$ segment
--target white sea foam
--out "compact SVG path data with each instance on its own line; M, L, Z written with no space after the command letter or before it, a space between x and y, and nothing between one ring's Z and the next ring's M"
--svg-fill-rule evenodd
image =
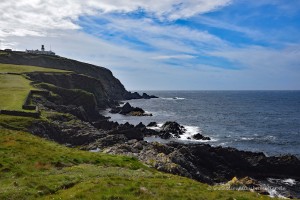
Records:
M198 133L202 133L199 127L197 126L186 126L188 125L184 126L184 127L186 131L185 132L183 135L180 135L180 138L173 138L165 140L158 137L146 137L145 140L151 142L157 141L158 142L166 143L172 141L184 142L193 143L200 143L215 142L219 140L212 138L210 139L212 140L196 140L192 138L192 136ZM157 124L157 127L147 127L150 129L159 131L161 128L163 124L161 123L162 124Z
M275 187L271 187L265 186L264 189L268 192L270 197L273 198L275 198L278 197L276 198L289 199L285 197L279 193L276 189L276 187L274 188Z
M146 128L154 130L159 131L160 130L163 124L162 123L158 123L156 127L148 127Z
M286 179L282 180L283 183L288 185L292 186L296 185L296 180L289 178L290 179Z
M272 183L282 183L286 185L293 186L297 184L297 181L296 180L291 178L285 179L268 178L267 180Z
M286 179L282 179L270 178L266 179L271 183L273 184L280 185L282 186L278 187L272 187L274 188L270 187L266 187L268 192L269 192L271 198L272 197L277 197L287 199L289 198L284 197L281 193L280 189L284 189L286 187L283 185L294 186L297 184L297 181L293 179L290 178Z
M241 140L243 140L247 141L254 140L254 138L250 137L242 137Z
M163 98L163 97L160 99L169 100L185 100L185 98L179 97Z

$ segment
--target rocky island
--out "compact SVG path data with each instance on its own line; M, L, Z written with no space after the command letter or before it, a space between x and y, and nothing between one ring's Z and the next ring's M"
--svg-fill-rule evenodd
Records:
M146 125L141 123L135 126L128 123L122 124L111 121L108 117L101 115L99 111L110 108L112 113L116 113L140 117L152 115L141 108L132 107L129 103L119 107L120 100L159 98L151 95L134 93L127 91L120 81L106 68L93 65L57 56L37 55L21 52L0 52L1 89L4 95L9 95L9 89L5 90L4 85L14 78L29 85L20 93L20 106L11 106L7 99L1 100L0 123L2 138L7 138L0 143L5 146L7 151L15 147L7 145L11 139L12 144L18 143L10 135L14 135L14 131L23 131L71 148L75 151L81 150L96 152L102 155L113 155L111 159L115 159L114 155L126 156L124 159L134 158L135 169L143 169L142 165L156 169L162 172L177 175L198 181L212 186L227 182L232 183L233 179L241 185L261 185L267 178L300 180L300 161L297 157L290 155L268 157L262 153L242 151L228 147L213 147L208 144L185 144L178 142L161 143L144 141L144 137L158 137L162 139L179 138L185 131L184 127L176 122L165 122L159 130L151 128L157 126L156 121ZM98 160L93 156L79 159L75 158L64 160L62 155L56 160L49 161L39 160L34 163L35 169L42 169L43 173L53 170L65 170L71 167L82 165L89 168L91 164L104 163L101 167L110 166L109 161ZM75 182L54 189L49 186L33 186L29 196L36 197L47 195L59 195L64 192L70 191L82 182L91 180L84 180L74 177ZM28 179L28 176L8 167L16 163L0 160L0 170L4 177L10 177L9 173L13 173L13 176ZM243 195L249 199L255 199L257 194L270 195L267 190L256 190L253 194L236 192L225 194L224 199L232 199L236 196ZM140 197L147 196L153 198L160 192L150 192L151 186L139 186L134 194ZM300 197L297 188L290 187L283 193L287 197ZM15 182L9 183L15 188L32 186L24 186L21 179L16 178ZM192 137L198 140L210 140L210 138L199 133ZM194 196L176 197L183 198L198 199L197 192ZM27 107L31 105L32 110L24 109L25 98ZM20 199L25 193L16 194L15 198ZM117 164L113 166L126 168L125 164ZM138 175L151 172L147 170ZM9 194L9 190L0 192ZM119 199L117 195L110 199ZM211 200L215 197L206 197ZM197 181L191 183L198 185ZM60 182L56 178L54 182ZM41 92L30 92L34 90ZM264 198L268 196L259 196ZM111 184L119 184L115 182Z

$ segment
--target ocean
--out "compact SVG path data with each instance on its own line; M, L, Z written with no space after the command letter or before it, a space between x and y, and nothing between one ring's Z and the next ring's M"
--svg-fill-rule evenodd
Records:
M154 115L150 117L139 117L125 116L117 114L111 114L105 111L105 115L110 116L112 121L117 121L120 123L128 122L134 124L142 122L146 125L150 122L154 121L161 124L167 121L175 121L186 127L187 131L180 139L174 139L184 143L193 142L204 142L214 146L234 147L241 150L245 150L257 152L264 152L267 156L275 155L292 154L300 158L300 91L137 91L141 93L145 92L151 95L155 95L159 97L158 99L151 99L147 100L143 99L127 101L133 106L142 108L146 111ZM199 141L186 139L197 132L212 139L209 141ZM158 140L162 142L169 142L155 138L147 138L148 141Z

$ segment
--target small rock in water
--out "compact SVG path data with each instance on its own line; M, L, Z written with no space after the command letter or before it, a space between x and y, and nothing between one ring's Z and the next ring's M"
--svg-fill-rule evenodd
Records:
M192 139L199 140L210 140L210 138L208 137L206 137L202 135L199 133L196 134L192 136L194 138Z

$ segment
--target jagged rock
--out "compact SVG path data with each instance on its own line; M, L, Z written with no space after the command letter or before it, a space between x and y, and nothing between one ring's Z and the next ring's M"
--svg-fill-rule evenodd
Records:
M146 128L142 131L144 132L144 136L158 136L160 133L158 131L151 129Z
M117 129L112 131L108 132L108 134L113 135L121 134L125 136L128 140L136 139L137 140L143 140L144 136L144 134L143 129L139 128L137 128L127 122L124 124L122 124L117 127Z
M92 125L87 122L84 122L77 119L73 119L70 121L65 122L63 121L43 121L33 122L29 128L29 132L35 135L53 140L59 143L64 144L70 144L70 146L86 145L100 138L107 136L105 132L95 129Z
M122 107L116 107L112 108L110 112L113 113L117 113L125 115L136 116L152 116L152 114L144 113L146 112L142 109L137 107L132 107L128 102Z
M157 125L158 127L157 122L151 122L146 126L149 127L157 127Z
M136 129L132 129L130 130L122 131L121 134L124 134L126 138L130 139L128 140L132 139L143 140L144 136L143 132L139 131L136 130Z
M117 128L117 130L122 131L120 130L125 130L134 128L134 125L130 124L127 122L124 124L120 124Z
M117 128L119 126L118 122L115 122L109 121L106 119L102 120L104 119L100 120L99 120L93 123L93 126L99 129L106 130L111 130Z
M161 129L160 133L161 132L160 136L164 139L167 139L172 137L176 138L180 138L180 134L181 136L186 131L183 126L180 126L177 122L173 122L167 121L169 122L165 122L161 128Z
M125 115L131 112L131 110L132 112L134 108L127 102L121 109L119 113Z
M168 139L173 138L173 135L171 133L167 132L162 132L158 135L163 139ZM178 137L180 137L179 135Z
M208 137L206 137L202 135L199 133L196 134L191 137L196 140L212 140Z
M141 121L139 124L134 127L137 129L145 129L146 127Z

